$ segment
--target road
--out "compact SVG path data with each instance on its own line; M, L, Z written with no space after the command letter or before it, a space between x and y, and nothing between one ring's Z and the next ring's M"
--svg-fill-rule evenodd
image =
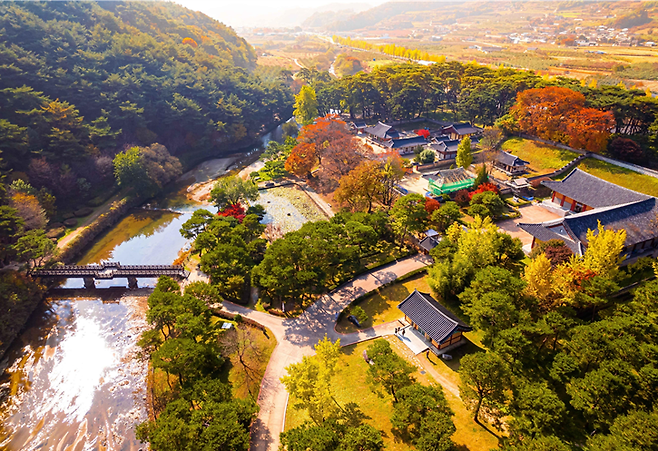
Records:
M398 324L394 322L350 334L339 334L334 329L336 316L355 299L410 272L431 264L431 260L426 255L416 255L393 263L357 277L321 298L296 319L286 319L249 309L228 302L224 303L223 310L233 314L238 314L251 319L269 328L275 336L278 343L272 354L262 382L258 400L260 411L251 431L251 451L279 451L279 435L283 430L288 394L280 380L286 373L285 368L291 364L300 362L304 356L314 355L314 345L326 335L333 341L340 339L343 346L378 337L392 334L394 329Z

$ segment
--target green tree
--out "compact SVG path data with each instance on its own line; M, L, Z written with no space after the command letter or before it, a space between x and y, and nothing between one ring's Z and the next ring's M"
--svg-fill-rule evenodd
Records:
M467 169L471 164L473 160L473 157L471 149L471 141L469 137L464 137L459 144L456 159L456 165L465 169Z
M318 116L318 104L315 91L310 85L303 85L301 88L299 93L295 96L294 111L294 115L298 123L302 125L310 125Z
M410 440L418 449L431 450L450 450L455 445L449 437L456 431L451 419L453 414L440 388L432 386L428 387L420 384L413 384L401 388L398 393L398 401L394 406L394 411L391 422L394 427L394 433L404 440Z
M140 195L153 196L168 183L182 174L182 167L179 160L175 157L171 156L166 148L158 143L145 148L133 147L116 155L113 161L114 172L118 185L123 188L131 188Z
M501 216L505 207L505 204L498 194L490 191L486 191L474 194L470 202L471 210L468 211L473 217L475 214L471 214L472 209L478 205L484 206L492 217L496 218ZM480 214L480 216L489 216L485 214Z
M452 224L460 220L463 216L459 206L456 202L451 201L447 201L438 209L432 213L431 220L441 232L445 232Z
M24 225L24 221L18 213L18 210L6 205L0 205L0 262L4 264L16 254L12 246L19 237L23 230Z
M237 176L221 177L215 184L210 194L210 198L220 211L229 206L243 202L255 201L259 195L258 188L251 180L243 180Z
M47 258L54 256L57 248L54 242L48 238L42 229L28 231L16 241L13 248L20 261L31 262L31 266L35 268L42 265Z
M280 379L287 390L297 401L294 408L307 410L312 420L318 425L323 424L325 420L336 416L340 408L333 396L331 380L337 369L337 364L340 353L340 339L333 343L325 336L315 347L317 355L312 357L304 356L302 362L290 365L286 369L288 374Z
M509 371L504 361L493 352L479 353L464 356L460 362L460 394L468 408L474 412L474 420L480 425L479 415L482 410L490 418L497 420L501 418L503 414L502 410L506 401L505 393L510 387Z
M378 339L371 344L366 351L368 358L374 363L368 367L368 381L375 386L380 385L384 388L386 392L393 396L394 401L398 403L397 392L402 388L414 383L414 378L410 375L415 371L415 367L396 354L391 347L388 341L382 339Z
M407 233L418 233L425 230L428 215L425 209L425 199L423 195L412 193L399 198L395 203L390 211L391 221L391 225L395 233L403 240Z
M522 386L515 395L514 401L512 404L512 409L514 413L514 417L511 424L513 430L516 435L533 437L559 433L559 427L563 422L566 409L565 405L556 393L548 387L546 383L529 383Z
M616 418L608 434L596 434L589 440L585 449L589 451L653 451L658 450L658 412L654 411L650 412L639 411L635 410Z

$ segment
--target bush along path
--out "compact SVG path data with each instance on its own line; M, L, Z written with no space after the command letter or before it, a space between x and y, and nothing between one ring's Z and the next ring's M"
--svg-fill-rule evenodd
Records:
M415 270L431 264L431 260L426 255L415 255L361 275L323 296L306 310L299 318L285 319L230 303L224 302L223 310L234 315L238 314L257 322L270 329L279 343L272 354L262 382L258 400L260 411L251 431L251 451L277 451L279 447L279 434L283 431L288 394L280 380L286 373L285 368L291 364L300 362L304 356L314 354L314 345L326 335L333 341L340 339L343 346L391 334L395 325L367 329L353 334L343 335L334 330L335 321L339 313L357 298Z

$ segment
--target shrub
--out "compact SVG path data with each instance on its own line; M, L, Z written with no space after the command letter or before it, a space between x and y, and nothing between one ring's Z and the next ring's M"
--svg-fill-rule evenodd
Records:
M458 204L463 207L469 205L470 199L469 192L465 189L456 192L454 199L454 201Z
M484 183L480 184L476 190L469 193L469 199L472 199L474 195L485 192L489 191L499 195L499 191L496 185L492 183L486 182L488 183Z
M369 318L369 317L363 308L359 306L353 306L350 310L350 314L356 317L360 324L363 325Z
M484 191L482 192L476 193L472 196L471 203L471 207L478 205L482 205L486 207L492 217L496 217L500 216L503 212L505 204L498 194L490 191Z
M479 216L483 218L488 217L492 217L492 215L489 209L485 206L481 204L474 204L469 208L468 212L470 216L474 217Z

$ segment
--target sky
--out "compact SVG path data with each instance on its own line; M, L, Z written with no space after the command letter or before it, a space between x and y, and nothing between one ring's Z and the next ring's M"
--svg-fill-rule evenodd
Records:
M300 22L313 13L315 9L322 9L328 5L360 6L364 10L366 5L372 7L386 2L388 0L175 0L175 2L194 10L202 12L232 27L259 26L279 26L288 27Z

